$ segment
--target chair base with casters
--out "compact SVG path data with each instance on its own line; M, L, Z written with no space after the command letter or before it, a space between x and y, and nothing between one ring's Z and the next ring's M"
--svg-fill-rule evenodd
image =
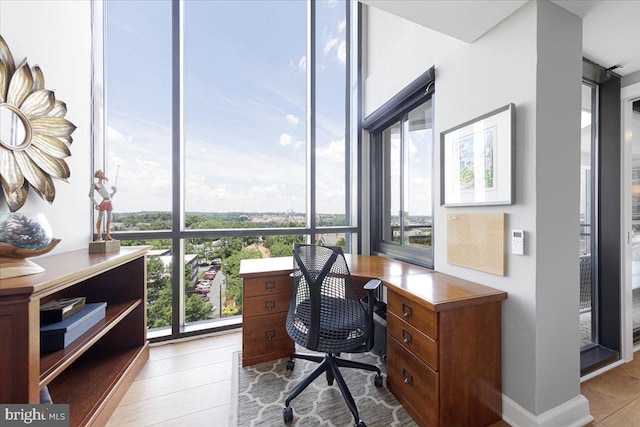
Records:
M294 359L303 359L319 363L319 365L301 382L291 391L285 402L283 413L284 422L288 424L293 421L293 409L289 406L292 400L296 397L314 381L321 374L325 373L328 385L332 386L335 380L355 420L355 427L366 427L366 424L360 419L356 404L351 394L339 369L340 367L362 369L378 373L373 380L376 387L383 387L383 378L380 370L377 366L360 362L349 360L339 358L337 354L329 353L325 355L318 355L298 353L294 353L287 363L286 370L293 370L295 365Z

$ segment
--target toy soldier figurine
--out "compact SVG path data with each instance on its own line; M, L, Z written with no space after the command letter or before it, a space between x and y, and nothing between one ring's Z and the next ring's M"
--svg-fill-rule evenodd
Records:
M110 230L112 218L112 205L111 201L118 189L114 186L111 187L112 192L110 192L105 183L108 179L102 170L97 170L93 176L97 179L97 182L92 183L89 195L93 202L95 207L99 212L96 224L96 230L97 234L96 241L102 241L102 224L106 211L106 235L105 237L107 241L112 240L110 233ZM97 191L102 199L100 203L95 199L94 194Z

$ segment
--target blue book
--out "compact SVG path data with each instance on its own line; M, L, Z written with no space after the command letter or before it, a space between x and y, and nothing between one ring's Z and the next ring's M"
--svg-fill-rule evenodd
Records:
M40 328L40 348L41 352L46 352L59 350L65 348L72 342L79 337L105 317L106 311L106 301L101 303L96 303L86 304L83 309L60 322L47 325Z

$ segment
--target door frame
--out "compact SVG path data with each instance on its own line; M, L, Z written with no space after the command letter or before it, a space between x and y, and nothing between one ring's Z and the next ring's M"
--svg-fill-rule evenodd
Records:
M622 172L621 181L621 191L622 211L620 241L623 254L621 258L621 275L622 279L621 306L622 311L621 322L622 345L621 350L621 358L628 362L633 360L633 352L640 350L640 345L633 346L633 316L632 293L632 246L631 242L632 230L631 200L632 168L632 103L640 98L640 82L622 88L620 93L622 118L622 151L621 168Z

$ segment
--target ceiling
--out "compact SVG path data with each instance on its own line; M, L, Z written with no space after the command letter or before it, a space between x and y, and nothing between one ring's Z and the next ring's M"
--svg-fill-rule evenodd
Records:
M583 19L583 53L586 58L606 68L619 64L623 66L614 70L617 74L624 76L640 70L640 49L637 45L640 40L640 0L550 0L554 3L577 15ZM361 0L361 2L397 15L411 21L469 43L472 43L527 2L528 0L437 0L422 1L407 0Z

